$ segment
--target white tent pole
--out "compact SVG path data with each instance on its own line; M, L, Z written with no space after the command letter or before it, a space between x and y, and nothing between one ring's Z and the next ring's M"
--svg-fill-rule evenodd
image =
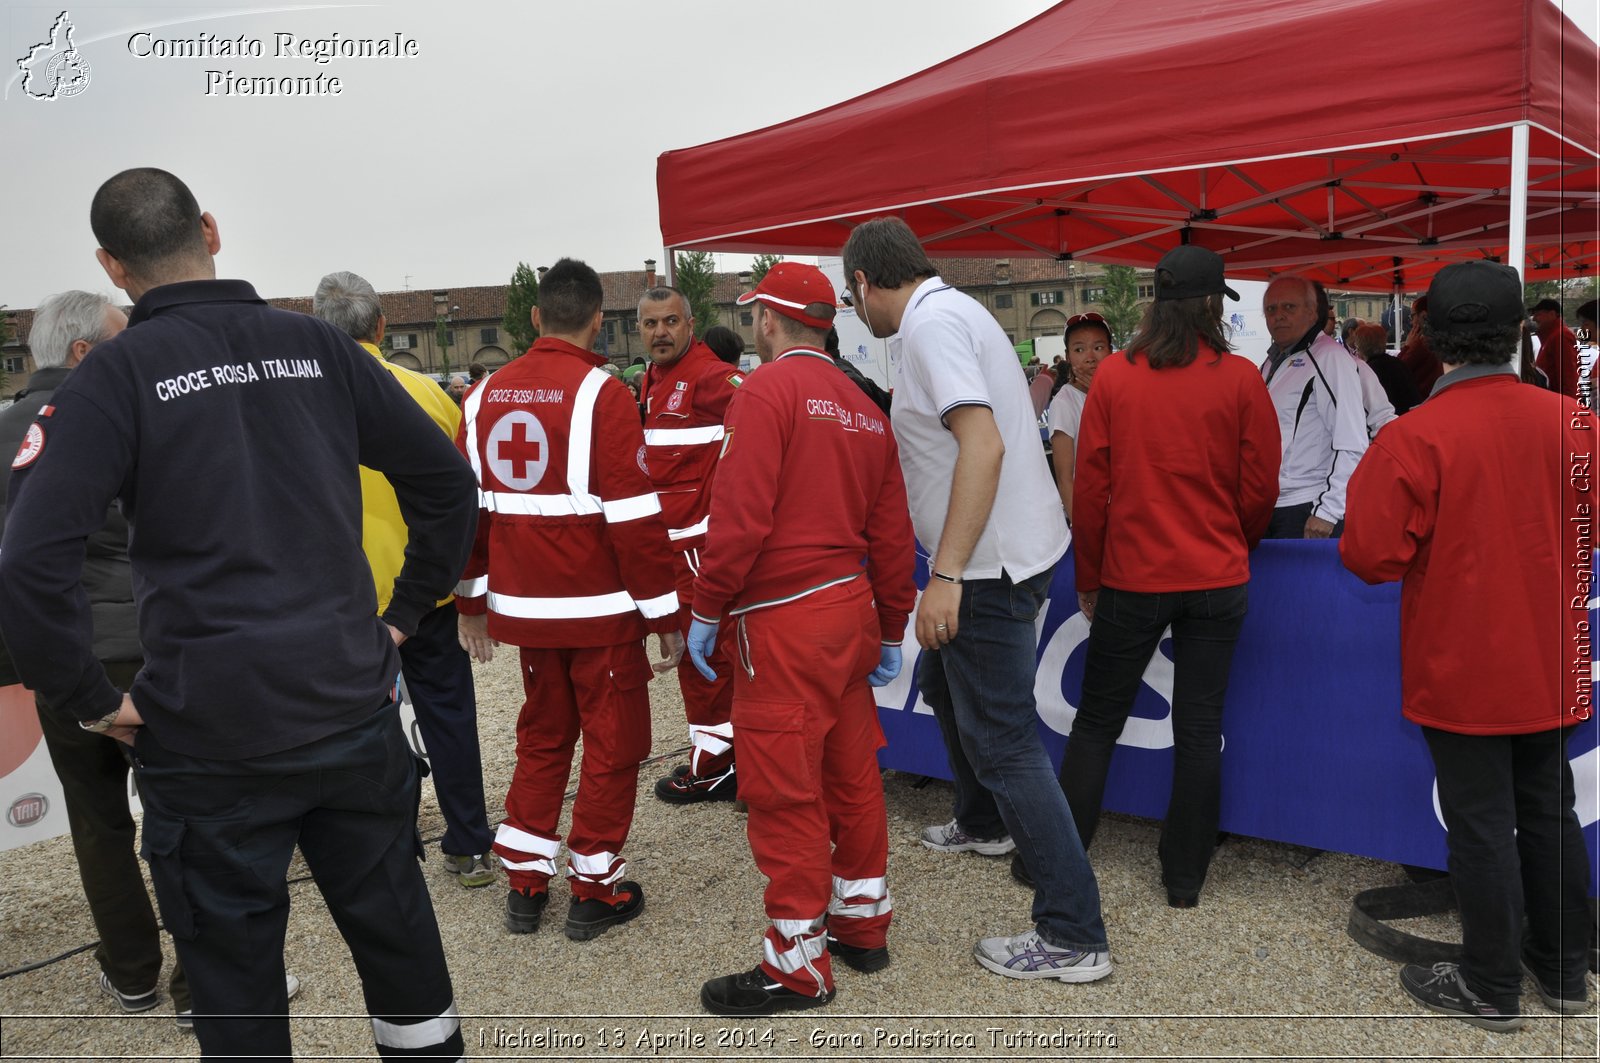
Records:
M676 286L676 272L674 250L667 246L664 250L665 271L664 269L665 285L671 287Z
M1392 309L1394 328L1394 343L1397 350L1401 349L1404 344L1402 333L1401 292L1397 282L1392 294Z
M1526 285L1526 269L1529 151L1529 127L1527 123L1517 123L1512 128L1511 189L1510 201L1508 263L1516 270L1522 283ZM1514 369L1520 364L1520 348L1511 355L1510 361Z
M1512 126L1511 183L1508 261L1526 284L1526 267L1529 148L1529 127L1527 123L1518 123Z

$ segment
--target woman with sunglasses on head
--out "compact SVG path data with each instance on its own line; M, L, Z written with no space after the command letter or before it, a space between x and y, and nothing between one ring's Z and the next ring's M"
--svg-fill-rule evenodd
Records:
M1047 410L1047 418L1056 483L1068 521L1073 519L1073 506L1075 447L1079 424L1091 381L1101 360L1112 353L1112 337L1106 321L1100 314L1090 312L1069 318L1064 334L1067 356L1066 383L1058 389Z
M1246 614L1250 551L1266 531L1277 498L1281 448L1275 407L1253 363L1230 353L1222 321L1222 296L1238 297L1225 283L1222 258L1204 248L1185 244L1164 255L1156 270L1155 298L1124 355L1105 361L1085 405L1076 447L1075 585L1090 626L1083 686L1059 777L1085 848L1094 836L1111 756L1141 687L1143 675L1168 626L1172 629L1174 782L1158 849L1169 905L1182 909L1196 905L1215 845L1220 808L1222 717L1233 652Z

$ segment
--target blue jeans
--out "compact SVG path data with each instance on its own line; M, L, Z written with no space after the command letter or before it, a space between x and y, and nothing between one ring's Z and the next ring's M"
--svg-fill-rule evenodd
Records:
M955 818L962 831L975 837L1011 836L1036 887L1031 915L1043 940L1058 947L1102 952L1108 949L1097 883L1039 733L1034 690L1036 667L1035 622L1053 574L1048 570L1015 584L1007 576L963 582L957 637L938 650L921 654L917 682L941 729L955 782Z
M1198 898L1215 845L1220 809L1222 714L1234 650L1247 609L1247 584L1219 589L1162 593L1138 593L1104 587L1100 590L1090 631L1080 706L1074 721L1061 771L1061 782L1086 846L1093 840L1113 750L1133 706L1145 670L1169 624L1173 632L1174 674L1172 721L1174 748L1173 785L1159 844L1163 881L1171 895L1186 900Z

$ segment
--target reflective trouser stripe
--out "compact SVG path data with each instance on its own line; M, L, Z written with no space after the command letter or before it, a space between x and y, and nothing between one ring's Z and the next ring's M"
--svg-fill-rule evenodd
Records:
M458 582L455 592L459 597L478 597L484 595L487 591L487 575L464 580Z
M554 859L560 848L560 841L522 831L508 823L503 823L498 827L495 839L496 850L504 867L509 870L536 872L548 878L555 875ZM516 857L529 857L529 859L517 859L507 855L508 851Z
M590 855L586 855L569 852L568 877L586 880L603 885L608 885L621 880L626 872L626 862L618 854L607 852Z
M790 988L820 996L830 989L830 979L816 966L819 961L826 964L827 944L824 916L810 920L775 919L771 930L763 938L763 954L766 965L780 972L790 980L801 983L799 987L790 984ZM793 942L780 951L779 945L784 942Z
M692 749L703 755L717 756L732 748L733 736L732 721L716 725L700 725L690 724L689 735Z
M410 1024L400 1024L373 1017L371 1020L376 1044L381 1048L392 1048L406 1050L425 1049L442 1045L459 1031L460 1024L456 1006L453 1000L444 1013L437 1017Z

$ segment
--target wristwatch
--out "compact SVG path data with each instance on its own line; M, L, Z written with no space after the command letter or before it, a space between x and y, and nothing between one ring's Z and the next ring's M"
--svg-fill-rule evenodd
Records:
M120 703L117 708L100 718L90 721L79 721L80 728L91 733L104 734L110 730L121 711Z

